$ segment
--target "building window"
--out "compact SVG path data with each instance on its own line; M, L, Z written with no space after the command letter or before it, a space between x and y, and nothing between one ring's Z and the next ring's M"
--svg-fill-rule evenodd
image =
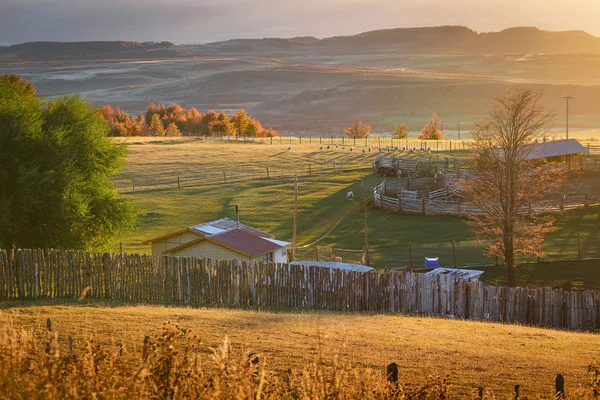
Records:
M272 263L273 261L273 252L269 253L268 253L263 256L263 263Z

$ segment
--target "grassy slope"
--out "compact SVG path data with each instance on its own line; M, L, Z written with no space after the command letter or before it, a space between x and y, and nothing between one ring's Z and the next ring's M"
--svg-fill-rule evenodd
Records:
M565 332L506 325L399 316L372 316L363 314L301 313L285 313L221 310L203 310L183 308L109 306L102 308L100 303L55 306L47 306L31 303L5 304L3 314L10 315L18 326L43 332L46 318L50 316L63 341L68 335L74 338L75 348L88 335L93 334L96 341L103 345L116 347L118 343L123 343L129 352L140 351L143 335L159 335L163 321L169 320L191 328L208 347L217 347L227 335L235 347L262 353L267 357L268 368L278 371L301 368L317 354L319 343L328 358L338 353L343 361L354 366L382 371L389 362L398 362L401 382L425 383L428 375L449 375L456 393L466 395L479 386L490 388L501 398L507 398L515 384L521 384L523 396L549 395L555 374L559 372L564 373L569 389L586 382L586 367L597 357L600 338L594 334ZM208 349L200 356L208 357L211 353Z
M166 179L174 176L204 173L209 169L216 173L225 167L243 170L263 168L267 165L271 168L309 160L314 163L330 163L334 160L366 166L363 170L348 171L342 174L322 174L300 179L298 245L308 244L324 235L341 219L336 229L319 244L360 250L364 242L363 225L364 216L361 201L349 202L345 200L347 190L354 190L355 197L361 197L360 175L365 174L366 192L382 180L371 175L368 166L375 155L356 152L320 152L318 144L293 145L292 151L287 151L288 144L206 143L182 140L168 141L135 138L129 148L128 165L120 178L144 183L147 179ZM143 245L142 241L198 223L226 216L234 218L233 204L239 204L243 222L267 231L285 240L291 238L293 213L292 209L293 185L291 178L277 178L237 183L217 184L192 188L151 190L125 195L137 203L140 211L139 229L123 238L126 251L149 252L149 246ZM424 256L439 256L443 264L452 265L452 240L457 240L457 264L462 265L489 263L493 261L483 256L480 244L475 241L464 220L448 217L402 216L376 210L369 210L369 242L374 252L373 256L376 267L392 267L408 265L408 243L412 241L414 265L419 265ZM600 214L598 209L576 211L559 217L556 231L550 234L545 247L549 257L577 257L577 230L581 232L583 257L599 257ZM314 259L315 245L300 252L304 259Z

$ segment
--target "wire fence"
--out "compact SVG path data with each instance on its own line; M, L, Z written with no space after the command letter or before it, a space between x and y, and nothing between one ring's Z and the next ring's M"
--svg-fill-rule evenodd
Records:
M457 151L470 150L474 142L471 140L457 140L453 139L443 140L421 140L414 138L407 138L401 139L390 137L385 137L373 136L365 138L351 138L346 135L312 136L305 137L301 136L256 137L252 137L224 135L225 136L212 136L198 137L202 140L211 142L220 141L242 143L258 143L274 145L308 145L352 146L360 148L383 149L387 148L410 149L436 151Z
M265 165L245 166L226 166L221 169L215 168L203 168L199 171L169 176L158 176L138 177L129 179L119 178L114 180L116 190L121 193L128 193L152 190L195 187L218 184L236 183L267 179L272 180L280 178L303 177L337 174L371 168L368 164L359 160L345 161L341 160L325 163L309 162L273 164L269 166Z
M373 262L375 266L397 268L424 268L425 258L438 258L440 266L455 268L491 266L501 266L505 265L502 257L489 257L485 255L485 245L481 241L470 239L463 240L448 240L425 243L404 243L400 245L380 244L376 243L372 245ZM517 257L517 264L593 260L600 260L600 248L597 244L599 237L593 233L585 232L576 232L567 237L560 237L550 234L543 246L543 255L539 257L522 255ZM393 249L393 253L389 250Z

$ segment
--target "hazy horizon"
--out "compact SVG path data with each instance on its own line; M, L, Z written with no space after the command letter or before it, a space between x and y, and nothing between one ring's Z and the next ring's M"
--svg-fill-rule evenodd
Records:
M464 25L478 32L497 31L516 26L531 26L552 31L581 30L600 37L600 26L594 17L600 15L600 0L574 0L566 4L561 0L457 0L450 3L445 0L420 0L418 4L405 0L305 0L301 2L280 2L276 0L205 0L201 2L190 0L106 0L102 2L95 0L0 0L0 43L11 44L35 41L72 41L105 40L156 41L166 40L178 43L204 43L235 38L291 37L302 36L328 37L339 35L349 35L372 30L394 28L451 25Z

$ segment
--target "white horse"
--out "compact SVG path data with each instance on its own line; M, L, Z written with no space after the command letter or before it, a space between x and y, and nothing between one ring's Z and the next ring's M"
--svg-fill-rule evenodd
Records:
M353 191L348 191L347 194L347 198L345 198L349 201L353 201Z

